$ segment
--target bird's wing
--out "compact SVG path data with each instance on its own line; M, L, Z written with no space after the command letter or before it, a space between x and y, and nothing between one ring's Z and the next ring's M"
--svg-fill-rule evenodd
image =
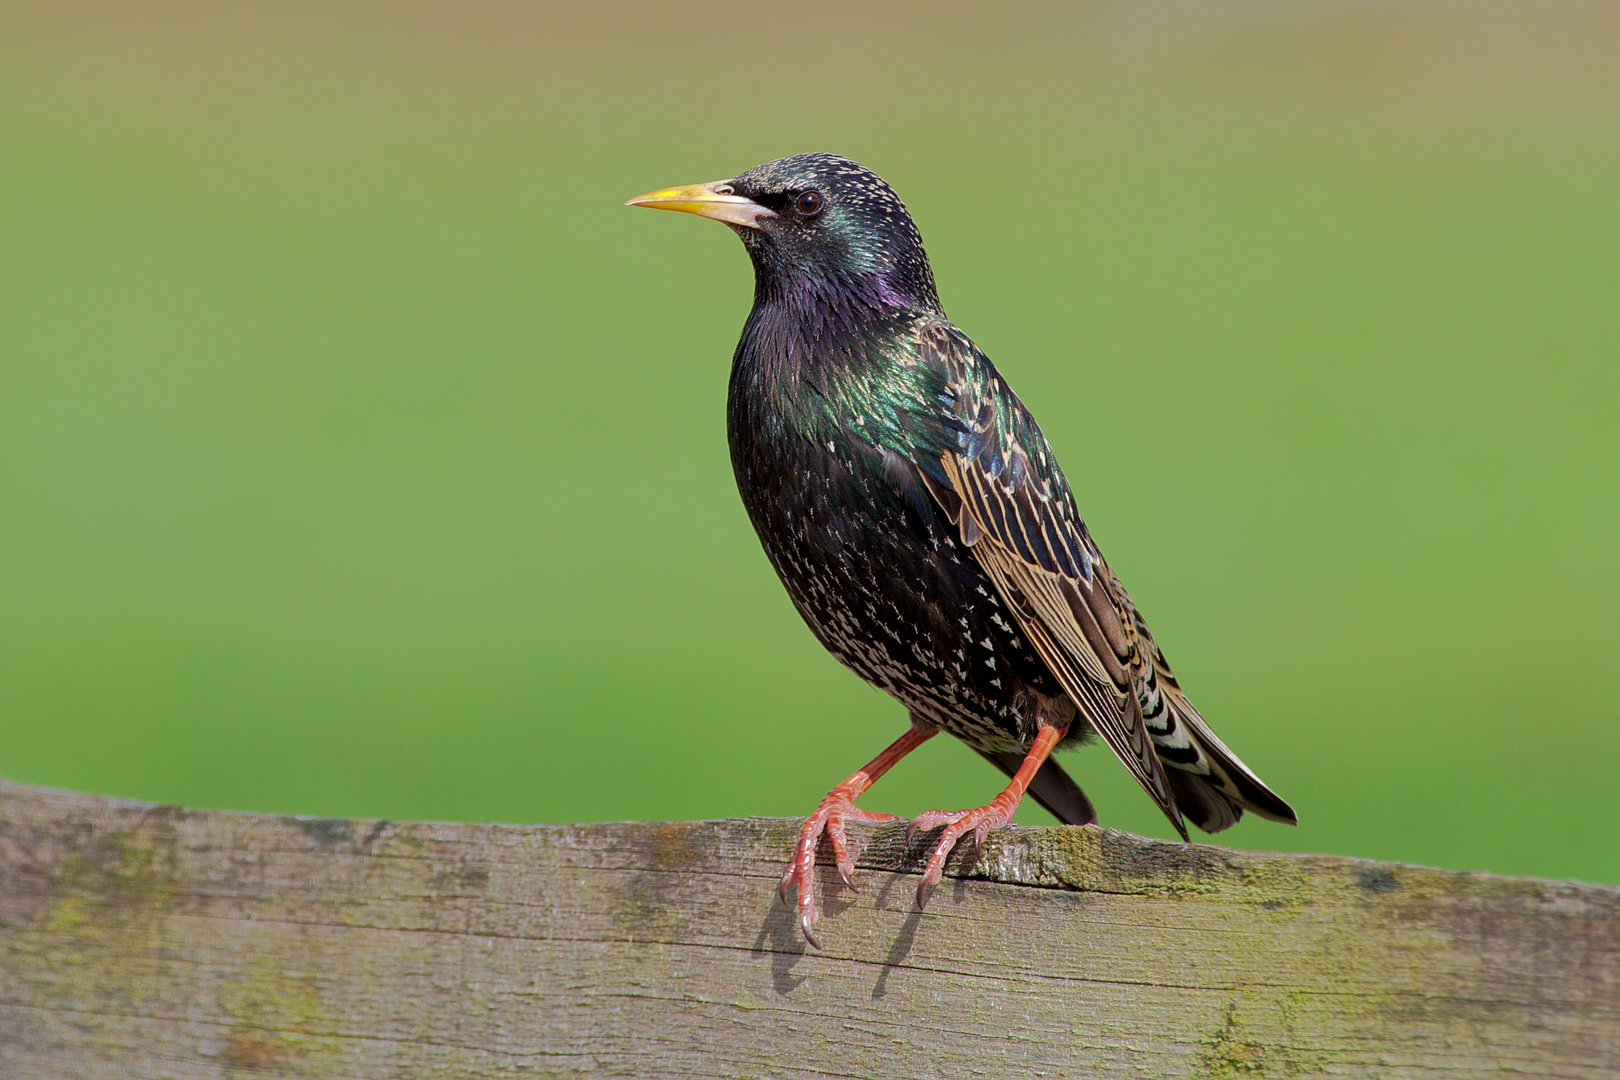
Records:
M1185 837L1186 828L1145 722L1138 696L1139 677L1147 661L1139 647L1136 623L1114 595L1112 574L1084 528L1066 481L1033 419L983 354L952 325L935 321L919 328L919 360L937 376L949 436L933 451L919 454L918 464L928 490L960 530L961 542L970 548L1036 650L1081 713Z

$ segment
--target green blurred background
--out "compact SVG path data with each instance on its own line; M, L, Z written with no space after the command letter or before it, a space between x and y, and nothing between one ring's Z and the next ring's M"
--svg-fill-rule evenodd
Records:
M1301 814L1299 829L1247 820L1221 842L1618 883L1620 411L1620 19L1613 4L1088 4L985 11L974 5L169 4L7 4L0 33L0 776L121 796L271 812L525 822L798 814L904 728L900 707L838 668L799 623L753 538L730 477L722 414L729 357L752 293L745 253L722 226L619 205L645 188L724 177L774 156L814 149L849 153L889 178L920 220L948 311L1001 365L1057 446L1093 531L1142 606L1205 717ZM1001 778L961 745L936 739L873 790L869 806L904 813L985 802ZM1104 749L1068 759L1109 824L1164 837L1168 827Z

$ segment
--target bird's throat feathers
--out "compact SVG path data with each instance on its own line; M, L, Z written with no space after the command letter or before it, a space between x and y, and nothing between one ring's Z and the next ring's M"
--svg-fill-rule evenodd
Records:
M892 247L843 243L841 238L825 239L815 247L786 248L775 240L750 229L735 228L750 255L756 274L755 303L782 303L794 306L821 303L843 296L875 304L889 310L903 309L941 314L936 288L921 240L914 233Z
M761 434L783 434L782 428L820 440L858 417L875 426L862 434L875 443L888 444L899 432L885 430L903 422L900 414L922 406L927 397L921 383L930 374L917 368L915 326L923 315L908 305L893 306L884 295L882 282L873 280L817 290L805 283L790 292L758 292L734 357L731 388L734 417L764 428Z

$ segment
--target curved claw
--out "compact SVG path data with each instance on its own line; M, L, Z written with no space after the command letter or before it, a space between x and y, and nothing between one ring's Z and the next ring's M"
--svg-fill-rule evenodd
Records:
M825 828L835 856L835 864L841 879L847 887L853 891L858 891L853 880L853 858L848 846L843 815L830 815Z
M812 929L819 915L814 894L814 871L817 849L821 836L825 833L833 852L835 864L841 879L852 891L857 889L853 877L854 863L845 828L846 821L883 822L898 820L894 815L864 811L854 806L849 792L836 789L826 797L813 815L804 822L795 850L779 886L778 894L784 904L796 906L802 931L810 945L820 948ZM796 899L791 893L796 888Z
M998 800L984 807L959 812L928 811L913 820L907 832L925 831L944 825L943 833L931 852L917 889L918 908L925 907L930 890L942 880L944 865L957 843L965 836L972 833L976 849L981 849L991 829L1006 824L1011 820L1011 810Z
M992 826L988 820L981 822L974 828L973 832L975 847L976 851L982 849L988 835L989 830Z

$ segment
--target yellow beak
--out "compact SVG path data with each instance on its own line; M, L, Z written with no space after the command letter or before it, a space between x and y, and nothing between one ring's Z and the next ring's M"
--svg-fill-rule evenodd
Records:
M774 212L747 198L734 194L729 180L650 191L629 200L626 205L639 206L690 213L744 227L759 228L759 219L776 216Z

